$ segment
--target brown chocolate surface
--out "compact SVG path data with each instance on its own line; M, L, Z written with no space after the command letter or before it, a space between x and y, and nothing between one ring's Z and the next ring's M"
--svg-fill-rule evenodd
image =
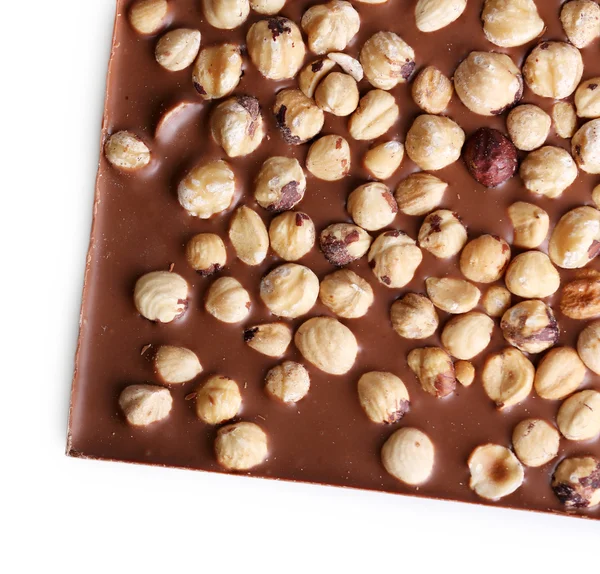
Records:
M282 360L262 356L243 343L244 327L274 319L259 297L259 279L281 262L271 251L261 266L250 267L238 260L226 234L231 214L242 203L255 209L267 224L274 216L254 203L252 181L265 159L273 155L296 156L303 165L309 145L289 146L283 139L271 110L278 89L297 85L295 80L276 82L263 79L244 53L244 76L234 93L252 95L260 99L268 135L255 153L243 158L229 159L210 137L207 118L217 102L203 102L192 85L191 68L173 74L160 67L153 56L157 37L140 37L127 21L128 0L119 0L113 49L109 72L103 137L127 128L141 136L153 152L150 166L132 174L116 170L101 156L82 312L80 340L72 398L68 454L222 472L212 451L216 429L196 418L194 400L185 400L210 374L219 373L237 380L242 391L243 405L238 419L258 423L269 435L269 460L247 474L554 512L564 510L549 486L553 470L564 456L591 454L600 458L600 439L575 443L562 438L558 458L539 468L525 468L525 482L516 492L496 502L485 501L470 490L467 460L475 446L491 442L510 447L512 430L523 417L542 417L554 422L561 401L544 400L532 393L527 400L501 413L483 391L480 376L485 355L506 347L497 319L491 345L473 361L478 373L474 384L440 400L424 392L406 362L406 354L413 348L440 344L439 334L421 341L402 339L392 330L388 312L393 301L409 291L425 293L425 277L460 276L457 259L439 260L427 252L412 282L404 289L390 289L378 283L364 258L348 266L372 285L376 301L363 319L341 320L355 333L360 349L354 368L344 376L327 375L306 362L292 343L284 357L306 364L312 380L309 394L295 406L285 406L268 397L263 388L266 371ZM384 5L354 4L361 16L361 29L346 51L355 57L366 40L378 30L393 30L415 49L417 71L432 64L450 77L461 60L472 50L508 52L519 66L535 43L505 51L486 41L479 18L482 0L471 0L460 20L433 34L421 34L415 27L412 1L390 0ZM575 183L555 200L528 193L517 175L497 189L487 189L473 181L461 160L435 174L450 184L441 207L457 211L467 226L470 239L488 232L512 241L512 231L506 208L517 199L535 203L550 213L551 228L566 211L591 201L591 191L600 179L580 171ZM143 346L182 345L196 352L205 370L195 381L171 387L173 408L168 418L143 429L128 426L118 406L119 392L130 383L158 382L148 353L140 354ZM369 179L360 159L372 143L355 141L347 134L347 119L327 114L323 134L341 134L349 140L354 158L350 177L330 184L307 174L307 193L296 209L310 214L319 232L332 222L351 221L344 204L349 192ZM185 171L204 158L226 158L237 174L237 196L229 209L208 221L192 217L178 204L176 188ZM407 486L386 473L380 461L380 447L398 427L415 426L426 432L436 446L435 469L429 481L417 488ZM152 270L168 270L171 264L190 284L189 306L183 317L169 324L155 324L139 316L133 303L133 287L138 277ZM359 375L370 370L388 370L400 376L409 388L411 410L395 425L372 424L359 405L356 387ZM236 276L252 297L251 313L243 324L222 324L203 310L204 295L215 276ZM171 0L168 28L185 27L201 29L203 46L232 40L243 46L248 27L262 16L252 13L242 28L222 32L205 23L199 0ZM198 232L217 232L228 246L228 265L213 277L203 278L187 265L184 244ZM485 117L468 112L455 94L446 114L460 124L468 136L482 125L506 132L505 116ZM381 140L396 138L402 141L418 113L407 82L391 90L400 107L400 120ZM543 39L566 40L559 19L560 0L538 0L538 9L547 26ZM558 306L559 292L549 299L560 325L559 345L573 345L586 323L563 317ZM600 45L598 41L581 51L585 65L583 80L600 74ZM334 270L316 246L299 262L313 269L320 279ZM299 23L305 9L319 1L289 0L281 14ZM398 214L393 225L415 238L423 218ZM155 128L163 114L181 101L193 103L155 136ZM399 170L387 183L391 188L417 168L406 155ZM550 113L553 100L535 97L526 87L522 103L535 103ZM319 301L308 315L290 322L294 328L311 316L332 315ZM582 388L600 388L600 377L589 372ZM570 141L558 138L552 129L548 143L569 149ZM579 511L575 514L600 519L600 508ZM361 96L371 88L365 79L359 85ZM560 270L563 282L576 274ZM587 266L600 271L600 258ZM440 311L441 326L451 317ZM307 62L317 58L307 50ZM535 365L540 355L530 356Z

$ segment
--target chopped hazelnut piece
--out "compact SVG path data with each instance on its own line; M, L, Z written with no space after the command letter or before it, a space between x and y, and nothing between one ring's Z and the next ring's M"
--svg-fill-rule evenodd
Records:
M321 283L320 288L319 297L322 303L337 315L343 318L356 318L364 316L372 304L374 300L373 290L367 281L352 271L344 269L334 272L324 277Z
M369 251L368 260L377 279L384 285L390 288L400 288L408 284L413 278L417 268L421 264L423 257L421 249L417 246L415 241L403 232L396 230L391 230L383 233L374 241Z
M123 412L129 424L137 427L146 426L164 419L169 415L172 407L172 398L169 390L160 386L143 384L127 386L121 393L119 397L119 405Z
M518 424L513 431L512 440L515 452L520 461L525 465L531 467L537 467L542 466L557 456L560 442L560 436L557 430L548 422L542 419L525 419Z
M196 395L196 414L202 421L208 424L215 425L220 424L235 417L240 410L242 404L242 400L238 385L234 380L220 375L213 375L201 386Z
M316 275L307 267L293 263L287 263L275 268L262 279L260 285L260 297L272 313L280 317L295 318L307 313L313 308L319 293L319 281Z
M308 373L304 366L298 363L291 361L286 361L274 367L268 371L265 380L265 389L272 397L276 398L285 403L296 403L306 396L310 387L310 378Z
M408 392L402 380L393 373L373 371L363 374L358 382L358 392L360 404L370 420L376 423L392 424L398 422L408 410L410 402Z
M535 391L542 398L552 400L563 399L578 389L583 382L587 371L576 350L569 347L559 347L552 349L542 358L537 367L534 382Z
M239 282L238 280L232 277L222 277L213 282L206 295L205 306L206 310L215 318L225 323L238 323L245 319L249 313L251 302L249 294Z
M471 454L468 461L469 470L471 475L469 486L480 497L490 500L498 500L516 491L524 481L524 470L516 456L506 447L495 444L487 444L477 447Z
M407 359L409 367L415 374L424 390L437 398L443 398L454 392L456 385L456 379L453 362L449 354L444 350L438 347L426 347L414 349L409 352Z
M430 300L423 295L414 293L408 293L392 304L391 311L391 318L392 326L399 336L409 339L423 339L432 336L435 332L439 323L439 319L434 307Z
M202 372L202 367L196 354L188 348L164 345L159 347L154 359L154 368L161 381L167 384L178 384L187 382L193 379Z
M552 482L552 488L560 501L564 504L567 509L593 508L600 504L600 460L591 456L565 458L554 471Z
M356 82L360 82L364 76L364 71L360 62L356 59L342 52L329 52L328 58L339 65L346 74L349 74Z
M257 424L246 422L240 422L220 428L215 442L215 452L218 463L228 470L242 471L251 469L263 463L268 455L267 435Z
M539 353L553 346L558 340L560 331L552 309L540 300L533 299L521 302L507 310L503 316L500 325L505 339L512 345L524 352L532 354Z
M349 1L333 0L325 4L318 4L311 7L305 12L302 18L301 25L308 38L308 44L311 51L317 54L323 54L333 51L342 51L357 33L360 26L360 16Z
M292 339L292 332L289 326L281 322L275 322L248 327L244 330L243 337L248 346L264 355L272 357L279 357L283 355L287 349Z
M580 441L594 439L600 436L600 392L593 390L583 390L571 396L562 403L557 415L557 423L560 431L565 438L575 441Z
M225 266L227 258L226 248L222 240L218 235L210 233L201 233L191 238L186 247L186 258L190 266L202 276L209 276L219 271Z
M499 409L507 408L521 402L527 398L532 390L535 370L532 364L520 350L513 348L507 348L500 352L492 354L487 359L483 368L482 377L483 386L486 393Z
M466 387L470 386L474 382L475 376L475 369L471 362L464 360L460 360L455 362L455 375L458 382L462 385Z
M137 280L134 291L134 303L139 313L148 320L163 323L169 323L183 314L187 307L188 285L184 278L176 273L165 271L156 271L145 274Z
M272 220L269 229L269 234L271 247L278 256L287 261L296 261L311 251L314 245L316 233L314 224L312 220L306 213L288 211L279 215Z
M429 437L417 428L405 427L398 430L391 435L383 446L381 454L382 462L387 472L399 480L414 487L427 481L432 473L435 460L435 448Z

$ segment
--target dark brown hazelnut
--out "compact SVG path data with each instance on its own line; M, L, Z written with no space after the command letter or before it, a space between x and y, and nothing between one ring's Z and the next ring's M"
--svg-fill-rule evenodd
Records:
M511 141L503 134L497 130L491 128L483 127L470 136L465 145L463 152L463 157L468 170L475 180L486 187L497 187L512 177L517 169L517 150Z

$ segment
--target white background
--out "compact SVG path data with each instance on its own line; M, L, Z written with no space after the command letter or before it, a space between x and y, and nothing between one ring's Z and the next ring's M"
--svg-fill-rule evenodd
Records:
M64 455L67 414L83 274L91 217L106 68L113 22L114 0L3 0L0 10L2 30L0 173L1 294L0 455L0 571L7 573L54 571L63 573L122 572L286 572L410 572L478 572L572 571L599 572L600 523L521 512L499 510L322 487L297 485L181 471L70 459Z

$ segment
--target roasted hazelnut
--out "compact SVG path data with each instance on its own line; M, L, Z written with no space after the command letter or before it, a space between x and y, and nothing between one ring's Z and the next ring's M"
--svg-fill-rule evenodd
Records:
M600 375L600 321L595 321L582 330L578 338L577 345L577 350L580 357L584 364L593 372Z
M461 271L466 278L474 282L485 283L491 283L499 280L502 276L509 263L511 254L510 248L507 242L503 239L497 236L486 234L472 240L466 244L461 254L460 261L460 267Z
M196 414L202 421L208 424L215 425L220 424L235 417L241 409L242 400L238 385L234 380L220 375L213 375L200 387L196 394Z
M594 189L592 193L592 200L595 204L598 209L600 209L600 184L594 188Z
M121 131L111 135L107 140L105 144L104 150L106 158L113 166L126 171L134 171L142 168L150 163L151 155L149 148L138 136L128 131Z
M270 369L267 374L265 380L265 388L268 394L277 399L285 403L296 403L306 396L310 387L310 377L305 367L297 362L289 361L284 362Z
M506 123L508 132L511 139L515 146L520 150L527 151L531 151L540 147L545 143L548 136L552 121L549 115L536 105L528 104L524 104L516 107L511 110L507 117Z
M368 261L379 282L390 288L400 288L408 284L413 278L416 270L422 261L423 256L420 248L416 245L415 241L403 232L396 230L390 230L379 235L370 248L368 256Z
M480 128L467 139L463 153L463 157L467 168L472 177L479 183L489 188L496 187L504 183L514 175L518 164L516 148L506 136L497 130L489 128Z
M371 182L360 186L351 192L348 198L347 205L347 210L356 224L368 231L372 231L382 229L392 223L398 211L398 206L394 198L389 189L385 184L377 182Z
M557 102L553 105L552 112L552 116L556 133L560 137L566 139L572 138L572 137L577 129L577 116L574 106L569 102Z
M360 82L364 77L364 71L359 61L351 56L342 52L329 52L328 58L338 64L346 74L350 75L356 82Z
M319 297L322 303L338 316L345 318L356 318L364 316L372 304L374 300L373 290L367 281L352 271L343 269L332 273L324 277L321 283L320 288Z
M407 359L409 367L416 375L423 389L428 393L438 398L442 398L454 392L456 385L456 380L453 362L449 354L444 350L438 347L427 347L414 349L409 352Z
M350 148L347 141L343 137L335 135L326 135L314 142L309 149L306 161L306 167L316 178L326 181L336 181L342 179L350 172L351 160Z
M388 473L408 485L415 486L426 482L432 473L435 460L435 448L429 437L423 432L415 428L405 427L394 432L387 440L382 449L381 454L382 463Z
M358 345L356 339L351 330L335 319L328 317L314 317L303 323L297 331L293 341L305 359L325 373L336 375L341 375L349 371L354 364L358 351Z
M477 304L481 296L479 289L467 281L459 279L446 277L440 278L428 277L425 282L428 296L436 307L451 314L462 314L472 310Z
M486 349L490 342L494 326L493 320L483 313L475 312L469 312L452 318L444 327L441 336L441 341L446 350L455 358L465 360L470 360Z
M589 206L583 206L573 209L562 216L552 233L549 242L548 253L553 263L562 268L571 269L584 267L600 253L600 211Z
M415 67L415 57L414 50L395 33L387 31L379 31L369 38L362 47L359 58L368 81L376 88L384 90L389 90L399 84L408 81Z
M127 386L121 393L119 397L119 405L124 414L127 421L130 425L138 427L145 426L164 419L169 415L172 407L172 397L169 390L159 386L143 384Z
M600 504L600 460L591 456L565 458L554 471L552 482L552 488L560 501L564 504L567 509L592 508Z
M316 104L324 111L337 116L348 116L356 110L359 100L359 93L356 81L350 75L338 72L332 72L320 83L316 89L314 96Z
M593 390L583 390L571 396L562 403L557 415L557 424L560 431L565 438L575 441L588 440L596 438L600 435L600 392Z
M286 143L293 145L299 145L311 139L321 131L324 123L324 112L316 105L314 101L303 94L300 90L292 89L286 89L278 92L273 110L279 128Z
M296 158L275 156L267 159L263 164L254 182L254 197L260 206L270 211L282 211L291 209L303 199L306 188L306 180L303 169Z
M250 0L250 5L253 10L258 13L268 15L272 15L277 14L284 6L287 0Z
M347 223L337 223L329 226L322 231L320 235L320 247L327 260L333 265L340 266L344 266L360 258L367 253L371 244L372 240L371 236L361 228L355 225Z
M573 0L563 4L560 17L563 28L570 42L579 49L584 48L600 36L600 7L595 1L589 0Z
M475 369L473 365L468 361L463 360L455 361L455 375L458 382L463 386L467 387L471 385L474 381L475 377Z
M335 66L335 62L328 57L326 57L314 61L306 65L298 75L298 80L299 88L306 97L313 98L317 87L323 78L327 76Z
M307 313L315 305L319 292L319 281L316 275L307 267L293 263L287 263L277 267L262 278L260 285L260 297L272 313L280 317L295 318Z
M521 99L523 91L523 80L520 70L508 55L492 52L472 52L459 65L454 74L454 86L457 94L464 105L474 113L486 116L499 115L508 108L514 105Z
M534 385L536 392L541 398L552 400L563 399L575 391L583 383L586 373L586 368L575 349L568 347L558 347L550 350L540 361L535 374Z
M257 424L246 422L239 422L219 429L215 443L215 452L218 463L226 469L239 471L248 470L257 466L264 462L268 455L267 435Z
M373 140L385 134L394 124L399 116L399 108L393 96L389 93L382 90L371 90L361 98L357 108L350 118L348 124L348 129L351 136L356 140Z
M208 276L220 270L224 267L227 258L225 245L219 236L211 233L201 233L191 238L186 247L186 258L189 264L192 268L203 276Z
M538 247L543 243L547 236L549 228L549 217L546 211L534 204L523 202L516 202L508 208L508 214L514 230L513 243L517 247L533 249Z
M133 4L129 12L129 21L132 27L140 34L148 35L156 33L165 23L169 8L167 0L136 0Z
M500 325L505 339L512 345L524 352L532 354L539 353L555 345L559 336L559 328L552 309L541 301L533 299L521 302L507 310L503 316Z
M167 384L178 384L187 382L195 378L198 374L202 372L202 367L196 354L192 351L186 348L167 345L160 346L154 358L154 367L157 374L161 381Z
M238 258L247 265L255 266L263 262L266 257L269 246L269 236L265 225L260 216L253 210L245 206L241 206L234 213L230 221L229 234L229 238Z
M194 65L192 77L194 87L203 99L208 100L221 98L230 94L238 85L241 77L243 60L239 46L231 43L211 46L202 49Z
M577 167L570 154L562 148L551 146L545 146L528 154L522 163L519 172L525 186L532 193L552 198L558 197L575 181L578 172Z
M217 106L211 117L210 123L212 135L216 143L221 146L229 157L238 157L250 154L258 148L265 134L264 122L261 114L259 102L256 98L248 96L236 96L228 99Z
M279 322L275 322L248 327L243 334L244 341L253 349L262 354L272 357L278 357L284 354L290 344L292 337L292 333L290 327L284 323Z
M542 34L545 29L545 23L540 17L534 0L486 0L481 17L483 22L483 27L486 38L495 45L506 48L524 45Z
M249 294L239 282L239 281L232 277L222 277L214 281L209 289L206 296L205 305L206 310L215 318L225 323L237 323L245 319L249 313L251 302Z
M366 152L363 159L363 164L366 170L375 178L381 180L385 180L389 178L396 172L400 165L404 156L404 145L398 141L391 140L376 145Z
M576 90L574 99L578 116L584 118L596 118L600 117L600 76L583 81Z
M449 78L443 74L440 70L433 66L428 66L421 70L415 79L412 85L412 97L417 106L429 114L440 114L446 109L453 95L454 90L453 85Z
M392 326L399 336L409 339L423 339L432 336L435 332L439 323L439 319L434 307L430 300L423 295L414 293L408 293L401 298L393 303L391 307L391 320Z
M471 454L468 460L469 471L471 475L469 486L478 496L488 500L498 500L516 491L524 481L524 470L516 456L506 447L495 444L486 444L477 447Z
M408 392L402 380L393 373L373 371L363 374L358 382L358 395L361 406L370 420L376 423L392 424L398 422L408 410L410 402Z
M408 215L419 216L427 214L439 206L441 202L448 184L435 176L428 173L418 172L410 175L399 183L396 189L395 196L399 209L404 213Z
M316 54L323 54L334 51L343 51L361 27L359 15L350 2L337 0L333 0L327 3L315 5L309 8L304 14L301 21L301 25L308 38L309 49Z
M482 381L484 389L489 398L494 401L499 409L507 408L521 402L527 398L532 390L535 372L534 366L520 350L513 348L507 348L489 356L486 361L482 373Z
M418 240L419 246L428 251L438 258L448 258L457 255L461 250L467 241L467 231L464 225L456 213L448 210L438 210L429 214L425 219L419 231Z
M168 323L181 316L187 308L188 285L184 278L176 273L165 271L154 271L141 276L136 283L134 291L134 300L135 306L139 313L148 320L163 323Z
M202 0L203 10L206 19L210 25L216 28L230 30L238 27L245 22L249 14L250 8L249 0Z
M548 422L542 419L525 419L518 424L513 431L512 440L514 449L517 456L524 465L531 467L537 467L542 466L557 456L560 440L560 436L557 430Z
M557 291L560 285L560 275L546 254L539 251L529 251L517 255L510 263L505 276L505 283L510 292L520 297L534 299L540 299L548 297Z
M583 125L575 134L572 139L572 153L579 168L588 173L593 174L600 174L600 118L589 121Z
M162 36L157 45L155 51L155 56L158 63L166 69L173 72L182 70L190 66L194 61L198 53L200 47L201 35L198 30L180 28L169 32Z
M269 228L269 234L271 247L278 256L287 261L295 261L301 258L309 252L314 246L316 233L314 224L311 219L307 214L300 212L293 212L289 211L281 214L273 219Z
M564 285L560 303L561 312L568 317L579 320L587 320L600 316L600 276L594 277L583 277L572 281Z
M486 313L492 317L501 317L511 305L511 294L504 286L495 285L488 288L483 298L482 303Z
M418 0L415 9L416 26L422 32L431 32L439 30L447 26L459 18L465 10L467 4L467 0Z

